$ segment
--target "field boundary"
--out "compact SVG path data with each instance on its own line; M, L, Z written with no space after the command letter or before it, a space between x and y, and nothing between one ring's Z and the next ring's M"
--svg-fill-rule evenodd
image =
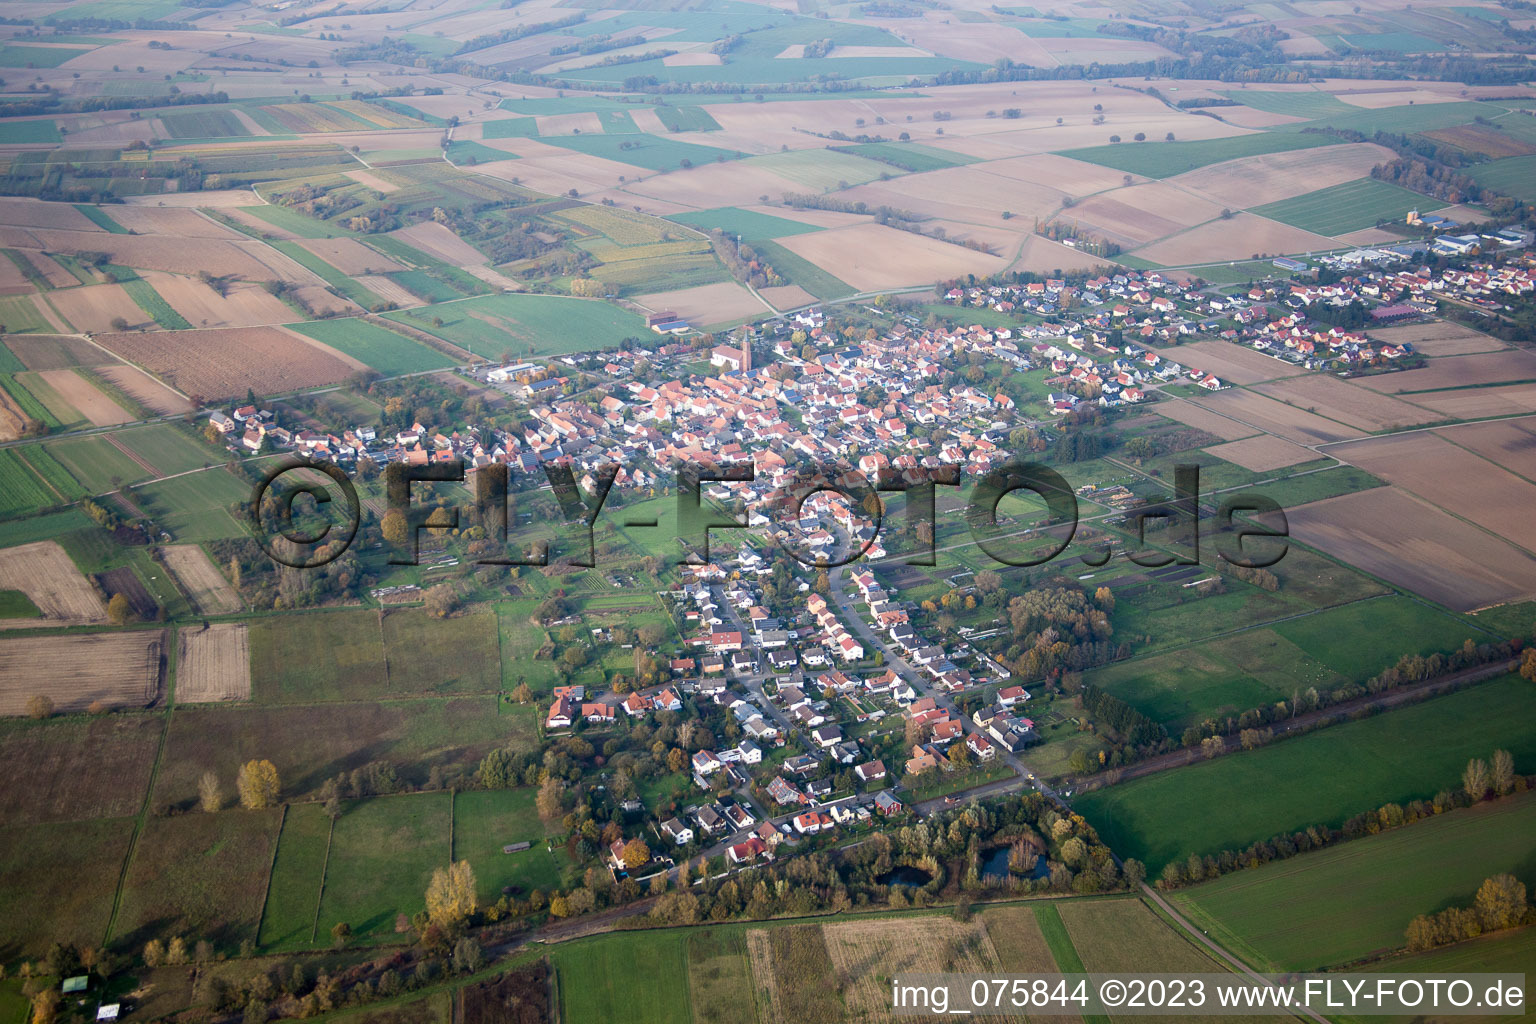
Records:
M283 803L277 828L273 838L272 850L261 898L261 908L254 925L253 935L258 942L268 900L278 852L290 804Z
M329 823L327 841L317 895L314 916L312 921L311 944L317 941L319 917L327 878L329 859L334 833L336 818L328 815Z

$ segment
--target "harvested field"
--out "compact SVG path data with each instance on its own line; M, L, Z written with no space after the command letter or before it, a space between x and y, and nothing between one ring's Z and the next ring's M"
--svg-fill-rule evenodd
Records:
M1260 432L1274 434L1303 445L1344 440L1362 436L1360 431L1253 392L1229 389L1202 399L1201 404L1223 415L1253 427Z
M143 621L150 621L154 619L158 610L158 605L134 570L128 566L121 566L94 575L94 579L108 596L109 600L121 596L126 600L134 616Z
M1123 172L1107 167L1048 153L1006 158L988 162L984 169L990 174L1047 187L1077 198L1123 186ZM1146 180L1133 175L1133 183Z
M637 303L654 310L670 309L699 327L703 327L765 314L764 306L744 286L732 281L667 292L636 296Z
M777 202L784 194L804 191L803 186L767 168L741 163L727 165L711 164L697 167L685 174L669 174L626 185L622 191L675 204L690 209L699 209L758 204L762 194ZM633 168L625 168L633 176Z
M757 929L746 931L746 942L754 980L759 991L763 993L769 1012L763 1015L774 1021L804 1021L810 1024L826 1024L843 1019L844 1006L838 996L838 980L821 924L802 924L769 929Z
M354 368L292 333L275 326L216 330L199 330L175 332L104 334L98 339L106 348L155 374L184 393L210 399L244 394L248 388L267 395L340 382L354 372Z
M163 630L140 630L127 632L0 638L0 715L26 715L28 701L37 694L48 696L57 712L78 713L99 702L109 707L140 708L153 704L159 695L165 635Z
M1061 209L1064 196L1062 191L1022 179L989 173L987 164L945 168L944 169L860 185L837 193L838 198L852 202L863 201L873 208L883 205L908 210L927 217L991 225L1002 224L1002 213L1006 211L1023 218L1048 218Z
M400 188L399 184L390 181L373 172L361 170L350 170L346 172L346 176L359 183L386 194L393 192Z
M161 552L163 560L200 614L217 615L237 612L243 607L240 597L201 547L191 544L165 546Z
M71 369L41 371L39 375L43 381L86 418L94 426L110 426L132 421L135 417Z
M1463 387L1478 385L1536 381L1536 355L1522 350L1506 350L1497 352L1433 358L1426 367L1366 378L1361 383L1379 392L1398 393Z
M897 974L959 972L980 974L1005 969L981 919L963 923L935 916L823 925L824 942L837 979L837 989L846 1007L842 1021L885 1021L899 1019L892 1013L888 978ZM780 986L788 980L780 976Z
M187 400L136 367L120 363L97 366L94 370L151 412L166 415L172 415L191 411L194 407Z
M18 439L26 428L26 417L23 411L7 393L0 389L0 441L9 441Z
M1467 449L1527 479L1536 480L1536 419L1522 419L1461 425L1440 429L1437 433L1448 441Z
M381 275L359 275L354 279L370 292L387 302L392 302L398 307L409 307L421 305L428 296L419 296L395 281Z
M1064 213L1062 218L1084 225L1094 233L1132 247L1175 234L1185 229L1217 218L1221 212L1221 205L1163 182L1149 182L1086 198Z
M133 299L121 284L100 284L52 292L49 300L75 330L92 334L104 333L113 330L112 321L120 319L130 327L145 327L157 330L157 325Z
M1215 374L1224 382L1245 385L1308 373L1304 368L1264 354L1243 346L1222 341L1205 341L1179 347L1175 353L1178 362Z
M1448 128L1425 131L1420 134L1435 141L1458 148L1470 153L1481 153L1492 159L1536 154L1536 147L1525 141L1495 127L1472 124L1464 124Z
M1193 402L1183 399L1172 399L1159 402L1151 407L1153 411L1172 420L1214 435L1226 441L1249 437L1258 433L1257 429L1216 413Z
M1329 455L1361 468L1426 501L1526 549L1536 549L1536 524L1531 521L1530 510L1536 507L1536 485L1499 466L1434 434L1420 434L1374 438L1329 447Z
M105 607L102 600L56 541L46 540L0 550L0 590L17 590L25 593L41 613L41 618L28 620L0 620L6 627L28 623L48 626L105 623Z
M182 628L178 633L179 643L175 695L177 703L200 703L249 700L251 691L249 628L243 623L213 623L204 628Z
M1314 451L1280 438L1268 434L1208 447L1205 452L1254 472L1265 472L1314 460L1318 457Z
M280 299L270 294L260 285L248 281L231 282L226 285L224 294L197 279L144 270L141 275L169 305L191 325L205 328L258 326L289 321L294 317L293 310Z
M72 287L80 283L75 276L45 253L25 250L22 254L27 260L48 282L53 288L65 288Z
M1536 412L1536 383L1505 386L1435 391L1413 394L1413 400L1416 404L1444 413L1448 418L1467 419Z
M256 255L256 243L246 243L216 238L196 237L181 238L162 235L134 235L34 229L30 232L38 241L32 246L54 253L105 252L112 263L139 269L148 269L190 275L205 269L217 276L233 275L245 280L262 281L273 275Z
M110 215L113 220L129 231L147 235L169 236L180 239L191 238L207 238L237 240L244 237L241 233L191 208L170 206L128 205L113 205Z
M68 335L11 335L5 338L5 346L30 370L51 370L98 363L107 358L103 352L86 340Z
M1272 255L1329 249L1335 245L1332 239L1245 212L1224 220L1215 220L1168 239L1138 250L1135 255L1168 266L1177 266L1249 258L1254 255Z
M1452 609L1466 612L1509 602L1536 599L1536 559L1529 554L1394 487L1382 487L1286 509L1291 536L1338 559Z
M789 285L775 288L759 289L759 294L776 308L782 310L790 310L813 304L817 301L810 293L795 285Z
M455 266L477 266L486 264L487 257L446 226L433 222L426 222L391 232L390 237L397 238L429 255Z
M0 295L25 295L32 291L32 286L27 277L10 259L0 260Z
M96 230L96 225L72 205L24 198L0 198L0 224L22 227L51 228L91 231Z
M350 276L366 274L385 274L405 269L402 265L392 259L352 238L301 239L298 244L344 274Z
M934 280L963 276L971 272L984 277L998 272L1007 264L1004 259L952 244L875 224L868 224L783 238L778 244L809 261L860 291L871 291L930 283Z
M1370 432L1375 432L1443 420L1442 415L1364 388L1353 382L1317 374L1260 385L1255 390L1295 406Z
M1373 166L1395 159L1395 154L1387 148L1370 143L1357 143L1275 153L1237 159L1200 168L1168 179L1168 183L1203 194L1223 206L1236 210L1266 204L1357 179L1368 174Z
M1492 352L1507 349L1507 345L1498 339L1458 324L1441 321L1423 323L1382 329L1370 329L1371 339L1395 345L1411 344L1415 351L1430 357Z

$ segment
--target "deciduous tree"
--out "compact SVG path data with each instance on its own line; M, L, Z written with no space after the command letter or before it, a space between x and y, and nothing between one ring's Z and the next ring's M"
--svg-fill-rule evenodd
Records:
M265 809L276 805L280 791L280 780L275 766L268 760L250 760L240 768L237 785L241 805L248 809Z
M474 872L468 861L457 861L445 868L439 868L434 872L426 893L426 907L431 923L447 928L454 927L464 922L474 913L477 907L476 884Z
M216 773L210 770L202 774L199 785L199 803L202 810L206 812L215 812L222 809L224 799Z

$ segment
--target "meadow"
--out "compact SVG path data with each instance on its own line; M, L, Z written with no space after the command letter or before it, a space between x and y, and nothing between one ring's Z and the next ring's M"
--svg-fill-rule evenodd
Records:
M9 145L37 143L56 143L63 140L53 119L29 119L27 120L9 120L0 125L0 144Z
M816 226L750 210L728 207L672 215L668 219L706 231L718 229L730 235L735 235L747 242L755 242L823 230Z
M402 335L359 319L340 319L290 324L288 328L320 342L363 362L387 377L446 368L454 365L448 357Z
M1426 212L1444 208L1445 203L1386 182L1370 178L1363 178L1255 208L1251 212L1322 235L1338 235L1373 226L1382 221L1401 221L1411 209Z
M98 946L106 932L112 913L114 894L133 835L133 819L54 823L0 828L0 955L9 960L43 955L52 943L62 941ZM46 858L38 856L39 850L47 850Z
M1311 970L1402 947L1405 927L1412 917L1454 906L1469 906L1481 881L1494 874L1512 870L1528 884L1536 883L1536 871L1531 863L1529 838L1536 829L1536 794L1527 793L1471 808L1449 812L1397 829L1240 872L1178 892L1172 900L1219 941L1265 971Z
M105 437L99 436L66 439L46 444L44 449L75 478L90 494L99 494L114 490L126 483L134 483L148 478L150 473Z
M1116 852L1143 860L1153 877L1170 861L1246 847L1256 841L1319 824L1339 825L1346 818L1388 803L1431 797L1441 789L1455 789L1466 760L1502 747L1513 752L1518 770L1529 770L1536 753L1536 708L1530 700L1528 683L1508 675L1472 688L1365 719L1341 724L1249 752L1237 753L1084 794L1074 802Z
M448 864L452 796L447 792L382 797L349 803L334 825L319 912L319 929L327 934L336 923L347 922L356 938L384 941L396 934L396 915L413 913L423 906L426 889L433 871Z
M1129 142L1061 151L1060 155L1153 178L1167 178L1211 164L1257 155L1336 144L1342 141L1327 135L1266 132L1227 138L1179 142L1151 141L1139 143Z
M637 315L600 301L541 295L505 294L473 298L420 310L387 313L385 317L431 333L486 359L498 359L507 351L518 357L561 354L612 347L625 338L645 336L644 321ZM440 327L432 321L439 318L444 322Z
M21 458L18 449L2 449L0 453L0 515L13 516L30 512L59 503L60 499Z
M974 159L957 153L915 143L866 143L840 147L836 151L881 162L909 172L919 173L972 163Z
M277 841L277 854L272 863L272 879L267 885L267 904L261 915L261 929L258 941L263 949L292 949L306 947L316 940L315 915L320 906L320 889L325 877L326 856L331 844L331 821L320 804L291 804L283 820L283 830Z
M222 463L224 453L190 437L184 428L168 423L161 423L114 433L114 438L131 452L153 465L161 475L178 474Z
M1480 185L1518 199L1529 201L1536 198L1536 155L1508 158L1477 165L1469 169L1468 173Z
M495 903L509 887L524 899L535 888L547 893L562 886L561 864L565 859L564 848L557 845L552 852L544 841L550 829L539 817L535 804L536 789L532 787L502 790L473 790L455 794L454 802L454 860L468 860L474 868L481 904ZM533 845L525 851L504 853L503 846L529 841Z
M758 241L754 246L758 253L784 277L819 299L828 300L854 294L857 289L817 266L773 241Z
M660 932L619 932L578 942L560 944L550 949L550 961L559 975L561 1019L573 1021L603 1021L624 1020L657 1024L691 1024L688 976L687 930Z
M547 136L541 140L548 144L658 172L671 171L721 160L735 159L740 155L736 151L643 134L587 134L567 136Z

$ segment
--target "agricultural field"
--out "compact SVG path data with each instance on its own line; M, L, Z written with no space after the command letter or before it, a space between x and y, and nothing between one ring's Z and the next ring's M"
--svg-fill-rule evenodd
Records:
M668 138L639 134L583 134L579 135L543 135L540 140L546 144L656 172L685 171L692 167L719 161L736 159L740 154L734 151Z
M1405 926L1412 917L1451 905L1468 906L1483 879L1510 870L1531 882L1527 839L1536 823L1536 796L1525 794L1439 815L1403 827L1231 875L1177 892L1172 901L1225 944L1264 970L1312 970L1403 947Z
M41 957L54 942L67 941L87 945L100 942L111 920L113 899L134 832L134 821L129 818L0 827L0 948L9 956ZM37 856L40 849L49 851L46 858Z
M320 803L290 804L285 814L268 885L266 904L262 914L259 941L262 948L307 947L318 939L315 921L333 825Z
M266 395L338 383L354 372L351 366L278 327L177 331L174 338L163 332L104 334L97 340L112 352L140 366L183 393L212 400L244 394L250 388Z
M433 870L448 865L452 795L447 793L424 793L372 799L351 804L336 822L327 859L324 890L318 911L322 929L328 932L335 923L347 922L354 936L367 940L388 940L397 933L396 918L420 907Z
M81 712L95 705L111 708L145 708L160 698L165 637L163 631L142 630L127 632L61 635L40 637L0 637L0 715L30 714L29 702L38 695L49 700L57 712Z
M1292 134L1265 132L1219 139L1193 141L1122 143L1061 151L1059 155L1153 178L1168 178L1216 163L1272 153L1332 145L1339 141L1326 135Z
M17 591L25 595L41 614L37 624L58 625L78 625L104 623L106 618L103 601L57 542L50 539L0 549L0 589Z
M1429 798L1442 789L1455 788L1468 757L1487 757L1494 748L1510 749L1518 767L1536 759L1536 711L1520 678L1504 677L1460 692L1263 747L1085 794L1073 802L1117 852L1142 859L1154 877L1165 864L1192 854L1212 854L1318 824L1336 825L1350 816L1387 803ZM1437 738L1432 746L1419 741L1429 732Z
M164 727L163 717L155 715L62 716L46 721L7 719L0 723L0 751L12 767L11 783L0 796L0 825L6 826L88 819L108 819L133 816L143 806Z
M509 889L524 899L534 889L550 892L561 886L564 851L557 843L552 851L544 838L552 830L537 814L534 788L460 792L454 796L454 860L468 860L474 868L481 902L494 903ZM524 842L532 843L528 850L508 853L502 848Z
M446 368L454 364L447 356L395 332L358 319L347 319L290 324L288 328L368 365L386 376Z
M1444 208L1444 203L1389 183L1369 178L1363 178L1356 181L1329 187L1278 202L1253 208L1254 213L1322 235L1337 236L1371 226L1384 221L1401 222L1410 211L1417 210L1427 213Z
M247 700L251 693L249 629L244 623L216 623L201 627L183 627L178 633L178 650L175 698L178 703L199 703Z
M113 938L136 946L141 936L166 931L175 934L195 934L227 952L237 950L243 940L254 939L267 888L269 869L283 811L228 809L219 812L149 818L136 842L123 881L122 900L113 925Z
M388 313L386 318L423 330L483 358L498 359L508 351L518 358L586 351L615 345L625 337L640 337L646 333L643 321L637 315L600 301L540 295L494 295L467 299L422 310Z
M729 235L739 236L744 242L756 242L821 230L816 226L755 211L728 207L674 215L668 219L705 231L718 229Z
M166 546L162 550L162 558L182 589L186 592L195 610L201 614L216 615L237 612L243 607L240 597L200 546L188 544Z

